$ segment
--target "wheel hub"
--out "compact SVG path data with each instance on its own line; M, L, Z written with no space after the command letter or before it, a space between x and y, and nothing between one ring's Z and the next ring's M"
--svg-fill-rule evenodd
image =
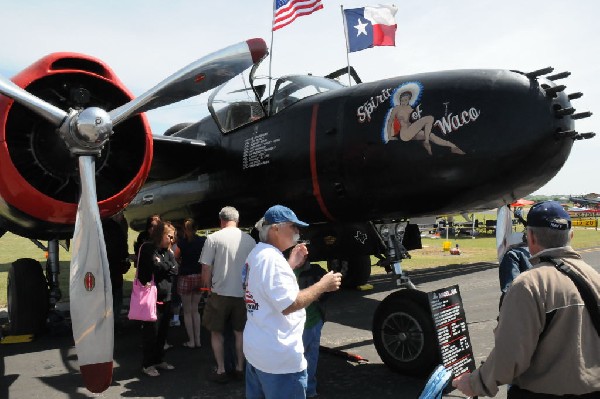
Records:
M409 314L402 312L397 312L388 316L385 320L383 324L384 345L386 346L389 353L400 361L407 362L411 361L418 357L423 349L424 343L424 334L418 321Z

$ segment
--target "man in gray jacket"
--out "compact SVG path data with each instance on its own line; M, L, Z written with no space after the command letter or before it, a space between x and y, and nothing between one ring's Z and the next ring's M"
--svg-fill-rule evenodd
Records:
M527 216L527 237L533 268L519 275L508 290L501 307L499 321L495 331L495 346L482 366L472 373L465 373L454 379L453 385L467 396L496 396L499 385L512 384L508 392L508 398L600 398L600 331L597 331L579 290L569 276L560 271L555 265L563 263L569 271L583 279L591 289L593 302L597 307L600 302L600 274L582 260L580 255L569 246L572 234L570 217L558 202L546 201L533 206Z

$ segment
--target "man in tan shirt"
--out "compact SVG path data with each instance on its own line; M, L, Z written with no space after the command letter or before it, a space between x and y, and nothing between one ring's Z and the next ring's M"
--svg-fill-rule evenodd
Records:
M582 278L591 289L594 303L600 303L600 274L582 260L580 255L569 246L572 235L570 217L558 202L546 201L532 206L527 219L527 238L532 257L533 268L519 275L508 290L501 308L499 321L495 331L495 346L482 366L472 373L465 373L454 379L453 385L467 396L496 396L499 385L512 384L508 391L508 399L527 398L600 398L600 338L578 289L570 278L557 269L553 263L564 263L569 270Z
M227 206L221 209L219 216L221 230L210 234L205 241L199 261L202 265L202 271L203 287L211 287L211 295L206 304L203 315L203 324L211 333L211 344L217 367L209 376L210 381L221 383L229 382L225 367L225 333L228 321L232 324L235 341L236 365L232 373L235 379L243 379L244 374L243 337L243 332L246 320L246 306L244 300L244 290L242 284L242 271L247 256L256 244L252 237L238 228L239 218L239 212L233 207Z

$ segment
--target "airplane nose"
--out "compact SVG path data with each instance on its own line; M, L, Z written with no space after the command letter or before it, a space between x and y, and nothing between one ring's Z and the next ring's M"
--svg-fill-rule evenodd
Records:
M559 93L563 93L567 85L552 85L555 81L569 77L572 73L567 71L558 73L553 75L547 75L555 70L551 67L541 69L524 74L530 79L543 78L547 82L542 82L541 86L544 90L546 97L559 99ZM557 119L562 119L569 116L571 120L577 120L587 118L594 114L588 111L576 113L576 109L571 106L564 106L564 103L555 102L554 107L554 114ZM575 130L571 129L560 129L555 132L555 138L558 139L584 140L593 138L596 134L593 132L579 133ZM566 94L566 100L569 101L581 98L584 93L578 92Z

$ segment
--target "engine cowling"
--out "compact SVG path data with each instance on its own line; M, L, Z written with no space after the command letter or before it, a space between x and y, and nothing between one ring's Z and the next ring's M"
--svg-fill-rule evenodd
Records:
M72 234L75 221L80 190L77 160L70 152L62 138L47 121L25 107L0 94L0 228L25 237L41 239L69 238ZM13 82L36 96L64 110L97 107L110 111L134 98L111 69L100 60L86 55L73 53L53 53L43 58L12 78ZM98 203L101 217L107 217L120 211L132 200L147 178L151 166L153 145L151 129L144 114L130 118L114 127L114 132L96 160L96 180Z

